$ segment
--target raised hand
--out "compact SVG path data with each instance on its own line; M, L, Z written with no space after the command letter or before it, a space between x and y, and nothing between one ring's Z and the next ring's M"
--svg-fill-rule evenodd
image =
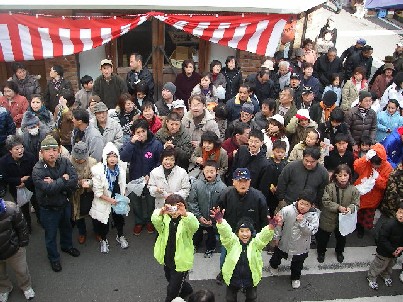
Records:
M225 209L224 208L221 212L220 207L213 207L212 211L211 209L210 211L211 215L210 216L214 219L215 219L218 224L222 223L222 221L225 211Z

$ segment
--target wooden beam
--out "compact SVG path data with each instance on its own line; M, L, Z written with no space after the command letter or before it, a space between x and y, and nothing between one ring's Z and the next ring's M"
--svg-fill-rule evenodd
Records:
M154 81L155 85L154 92L154 100L157 101L161 97L161 93L163 85L163 74L164 60L164 56L161 50L163 50L165 46L165 23L158 20L153 17L151 21L152 23L152 68Z

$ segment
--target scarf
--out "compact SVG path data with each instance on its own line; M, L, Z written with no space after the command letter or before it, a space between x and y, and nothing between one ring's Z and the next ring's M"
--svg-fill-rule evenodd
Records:
M6 211L6 207L5 202L1 197L0 200L0 214L5 213Z
M61 87L61 85L63 78L58 79L60 80L53 79L52 82L53 85L57 91L60 91Z
M33 111L33 110L29 105L28 111L29 111L36 115L39 119L39 120L45 124L49 123L51 121L51 117L48 111L45 106L46 105L42 105L40 109L37 111Z
M359 90L363 90L365 87L365 83L366 85L367 81L366 79L362 79L361 84L361 89ZM357 84L357 82L355 78L354 79L354 75L351 79L351 80L353 83L355 87Z
M336 104L334 104L330 107L327 107L323 102L322 100L319 104L322 109L324 114L324 122L328 121L330 116L330 114L336 106Z
M119 167L120 166L116 165L114 170L112 170L106 165L104 165L104 170L106 174L106 177L108 181L108 188L110 192L113 192L114 184L115 181L119 175Z
M213 160L217 163L220 155L220 148L214 148L210 151L206 151L205 149L202 149L202 155L203 161L204 163L212 157L210 156L214 156L214 158Z
M363 117L365 117L369 110L370 109L366 109L360 106L358 106L358 109L360 113L362 116Z

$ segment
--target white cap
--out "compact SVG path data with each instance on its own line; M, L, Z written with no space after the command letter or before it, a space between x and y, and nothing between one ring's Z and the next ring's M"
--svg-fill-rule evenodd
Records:
M266 68L270 70L274 70L274 65L273 61L269 60L266 60L261 66L261 68Z
M173 107L172 105L173 110L174 109L181 108L185 108L186 110L186 107L184 101L185 100L179 99L178 99L172 102Z
M103 59L100 63L100 68L102 68L102 66L107 64L111 66L113 66L112 60L108 59Z
M275 114L275 115L269 118L270 119L272 119L277 121L281 124L284 125L284 120L283 116L282 116L279 114Z
M296 117L299 119L306 119L310 120L309 110L307 109L299 109L296 114Z

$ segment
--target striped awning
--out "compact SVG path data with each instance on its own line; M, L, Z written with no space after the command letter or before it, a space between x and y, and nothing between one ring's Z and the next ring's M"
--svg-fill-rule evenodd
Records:
M233 14L229 15L209 14L168 14L157 12L150 12L145 14L115 17L64 17L32 16L20 14L0 14L0 61L12 62L10 61L37 60L74 54L100 46L124 34L138 26L153 16L159 20L200 38L215 43L230 47L248 51L262 55L271 55L275 52L285 25L293 15L271 14Z

